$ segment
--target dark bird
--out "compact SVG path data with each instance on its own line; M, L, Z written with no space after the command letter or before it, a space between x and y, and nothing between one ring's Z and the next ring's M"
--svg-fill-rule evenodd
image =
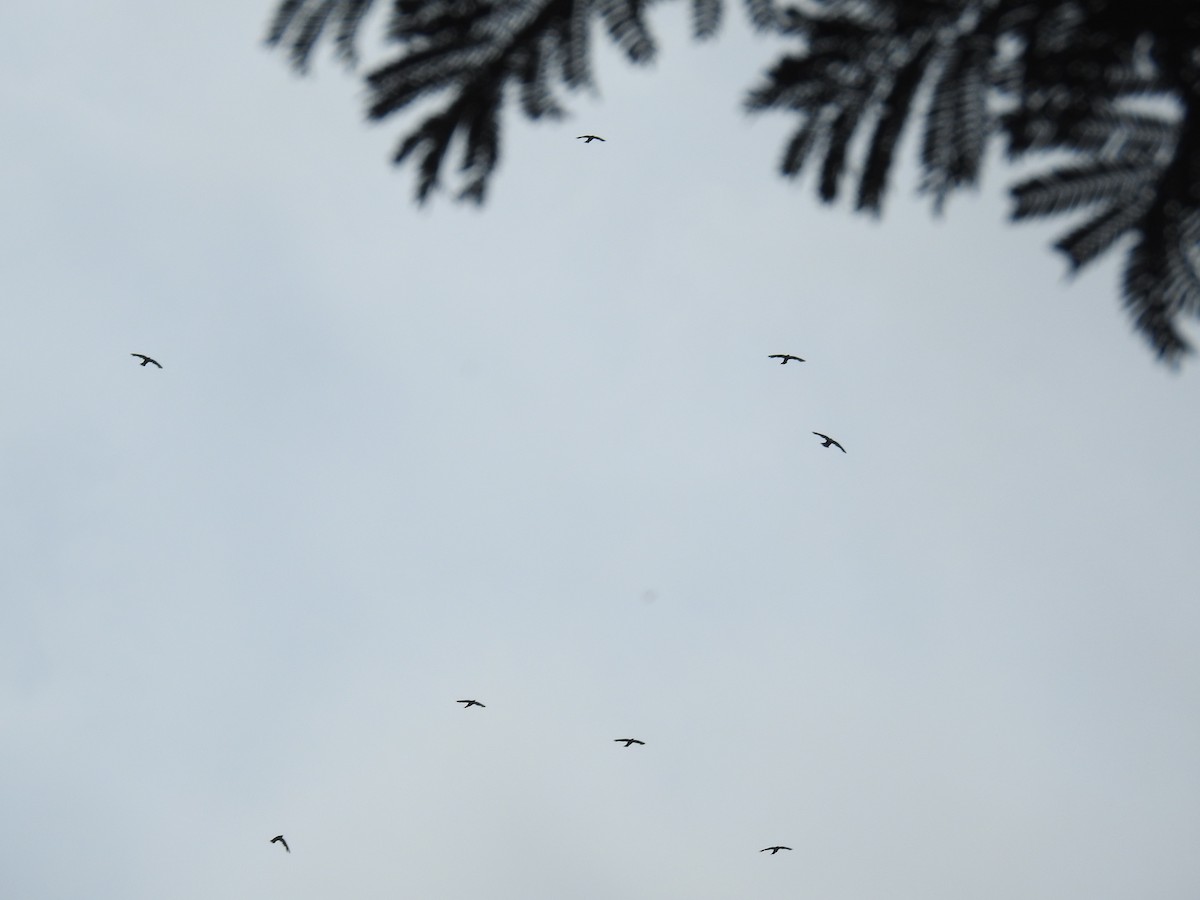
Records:
M152 364L161 369L162 365L152 358L144 354L138 353L132 353L130 354L143 360L140 364L143 367L149 364Z
M598 140L604 143L605 139L595 135L581 135L576 138L579 139L583 139L585 143L589 143L594 140Z
M478 706L482 708L486 708L486 705L472 699L473 700L461 700L455 701L464 704L464 709L469 708L472 706Z
M777 358L781 360L781 365L786 365L791 360L802 362L804 362L804 359L794 355L788 354L774 354L767 357L773 359Z
M759 852L765 852L769 850L774 855L781 850L790 850L794 849L786 846L778 845L774 846L765 848Z
M277 835L270 840L270 843L281 843L286 852L290 853L290 849L286 841L282 835Z
M630 738L625 738L623 739L614 739L614 742L623 742L626 748L627 748L633 744L643 745L646 743L641 740Z
M823 447L835 446L844 453L846 452L840 443L828 436L817 432L812 433L823 439Z

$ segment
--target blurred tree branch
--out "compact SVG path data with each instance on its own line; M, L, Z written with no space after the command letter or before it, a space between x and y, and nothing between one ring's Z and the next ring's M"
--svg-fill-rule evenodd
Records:
M815 167L820 201L837 201L846 178L856 179L854 208L881 216L898 145L910 120L917 119L921 187L939 214L952 191L977 184L990 138L1000 137L1009 159L1056 153L1054 166L1013 186L1013 219L1087 212L1056 244L1075 272L1131 235L1123 282L1124 301L1136 327L1161 360L1174 365L1191 349L1178 328L1179 318L1200 313L1200 4L1173 0L800 0L789 6L770 0L744 0L753 27L794 39L794 49L774 62L746 98L749 111L783 110L797 118L797 127L784 149L780 171L791 178ZM420 121L401 142L394 161L417 158L419 202L439 186L448 151L457 136L461 148L462 198L481 203L499 159L502 106L513 95L527 118L559 118L564 112L556 93L590 85L591 26L599 24L632 64L653 60L657 47L644 18L652 0L392 0L385 28L397 55L367 74L368 116L377 120L405 110L419 99L446 96L446 104ZM292 66L304 73L321 38L328 35L342 61L357 63L356 36L374 0L281 0L270 26L266 43L287 49ZM723 0L691 0L693 37L712 38L720 28Z

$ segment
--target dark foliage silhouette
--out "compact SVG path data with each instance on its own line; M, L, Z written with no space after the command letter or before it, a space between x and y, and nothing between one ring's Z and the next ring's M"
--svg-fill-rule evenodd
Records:
M1200 311L1200 3L1120 0L798 0L791 6L768 0L744 0L754 27L794 39L794 49L775 62L746 98L749 111L783 110L799 119L780 161L785 177L813 172L819 200L832 204L850 185L856 210L881 215L899 143L911 119L916 119L921 187L939 213L952 191L977 184L993 136L1011 160L1047 154L1047 170L1012 187L1014 220L1071 213L1084 215L1055 244L1075 272L1128 237L1122 294L1135 326L1162 360L1175 364L1189 348L1178 321ZM417 198L423 202L438 185L451 143L461 146L462 197L480 203L499 159L500 113L506 97L515 95L524 114L533 120L564 115L555 89L575 90L590 84L589 53L593 25L599 25L635 65L652 61L657 47L644 19L652 0L393 0L385 28L398 54L366 75L369 116L377 120L442 94L447 99L402 139L394 161L418 160ZM328 32L341 59L355 63L355 37L373 0L283 0L277 9L266 41L288 49L293 66L305 72L319 39ZM722 0L690 0L695 38L715 35L725 6Z

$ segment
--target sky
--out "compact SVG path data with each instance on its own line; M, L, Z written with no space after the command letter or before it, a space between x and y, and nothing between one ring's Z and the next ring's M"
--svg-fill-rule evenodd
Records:
M362 86L324 50L306 79L261 44L274 3L47 2L6 7L0 93L5 115L0 174L0 369L8 386L0 429L0 882L23 900L338 898L982 900L1194 898L1200 890L1200 606L1197 602L1197 363L1174 372L1156 363L1121 311L1115 256L1072 280L1048 246L1070 223L1005 225L1011 171L995 160L979 190L954 197L937 219L903 164L881 221L816 203L812 184L776 175L789 118L744 115L739 104L780 45L752 34L734 3L715 42L690 42L685 5L657 8L658 62L636 70L598 41L595 90L568 97L569 120L535 124L506 116L500 168L482 210L437 194L423 209L413 204L413 171L387 162L410 120L364 125ZM373 18L362 45L367 65L385 55Z

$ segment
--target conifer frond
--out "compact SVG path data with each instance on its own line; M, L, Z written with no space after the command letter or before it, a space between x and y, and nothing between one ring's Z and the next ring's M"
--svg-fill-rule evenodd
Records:
M1130 252L1123 280L1124 304L1133 318L1134 326L1149 342L1159 358L1174 366L1193 349L1176 327L1175 320L1181 309L1195 306L1200 299L1194 280L1179 277L1168 259L1169 247L1158 236L1143 232L1142 237Z
M1143 164L1114 161L1104 161L1061 167L1046 174L1028 179L1012 187L1011 194L1016 203L1011 215L1013 221L1065 212L1096 203L1111 202L1123 197L1135 195L1142 188L1150 185L1156 173Z
M353 65L356 61L355 41L359 27L374 0L283 0L272 20L265 42L270 46L287 45L292 66L299 72L307 72L312 53L327 24L333 23L335 27L334 41L337 54L346 63Z
M808 35L806 53L785 55L767 72L766 81L748 94L745 104L752 112L778 107L809 113L826 104L851 105L864 102L878 90L878 80L892 72L889 62L897 46L892 38L871 34L853 22L827 23L820 33Z
M465 121L465 145L461 170L469 179L459 195L459 199L472 200L477 204L482 204L485 196L488 179L499 159L499 120L500 98L490 93L485 89L483 95L474 102Z
M335 40L335 44L337 55L349 65L355 65L358 60L356 41L357 35L363 20L371 7L373 0L343 0L342 11L338 17L338 25Z
M1133 316L1135 327L1145 335L1162 359L1173 364L1192 349L1174 324L1180 315L1197 316L1200 311L1200 193L1197 176L1200 171L1200 122L1186 118L1175 147L1175 153L1150 192L1148 208L1137 228L1139 240L1129 255L1123 284L1125 305Z
M1164 161L1176 139L1180 123L1165 117L1118 109L1113 111L1099 110L1095 116L1080 123L1071 137L1072 145L1086 152L1092 152L1101 156Z
M973 184L977 179L991 125L987 110L988 68L993 52L993 37L986 33L974 33L953 41L947 52L938 78L935 84L926 116L921 156L923 174L920 190L933 195L934 213L940 213L949 194L954 189Z
M439 176L445 157L456 134L463 142L461 170L468 180L458 197L482 203L488 178L498 162L499 129L498 114L500 99L496 94L500 83L485 77L463 92L443 111L430 116L402 142L393 159L398 165L420 150L417 200L423 204L439 183Z
M786 30L787 26L792 18L785 10L778 6L776 0L746 0L746 11L751 23L757 30L777 32Z
M806 160L813 148L820 133L821 123L818 115L810 115L796 131L787 146L781 164L781 173L788 177L795 177L800 173Z
M265 42L269 46L278 45L299 11L307 0L282 0L271 20Z
M589 24L588 6L583 3L572 3L569 9L559 25L559 50L563 81L570 88L577 88L591 83L590 60Z
M435 46L411 53L398 61L368 74L366 80L373 94L368 111L369 118L378 119L404 108L427 93L440 91L468 81L482 58L486 58L488 48L482 42L472 44L453 46Z
M649 62L655 53L655 45L643 18L646 4L644 0L592 0L612 39L625 53L631 62L638 64Z
M714 36L719 29L723 8L723 0L692 0L692 14L693 34L696 39L703 40Z
M1066 150L1086 155L1107 152L1106 147L1116 137L1115 132L1123 129L1133 142L1145 149L1148 144L1162 146L1158 139L1169 134L1171 126L1168 120L1153 116L1132 114L1101 98L1088 103L1061 97L1059 101L1027 104L1005 112L999 118L999 125L1007 140L1006 155L1013 160L1031 153ZM1151 135L1155 118L1162 126Z
M913 57L899 70L885 99L867 150L865 165L859 184L856 208L879 215L882 210L882 203L897 144L909 115L914 97L924 77L933 46L927 38L923 44L919 44Z
M1148 204L1146 200L1138 195L1121 196L1105 209L1082 225L1070 231L1056 242L1054 246L1066 255L1070 263L1072 274L1105 252L1125 234L1136 227L1145 214Z
M334 0L320 0L320 2L308 3L296 10L290 30L292 34L289 52L294 68L301 72L307 72L309 58L334 5Z
M843 107L835 116L830 126L824 161L822 165L818 190L818 194L823 203L831 203L837 199L840 181L846 167L846 160L850 142L859 123L862 107Z
M391 41L413 47L422 47L428 44L453 43L474 33L476 25L491 13L490 3L485 0L465 0L457 3L422 0L393 0L392 12L387 27L387 38Z
M1099 102L1085 112L1058 115L1049 120L1041 115L1034 117L1015 110L1000 117L1001 128L1009 137L1008 155L1013 158L1032 152L1068 150L1087 156L1133 159L1162 159L1174 144L1178 123L1166 117L1121 109L1111 104Z
M419 203L424 203L437 184L442 163L457 125L453 108L440 113L430 116L402 142L394 157L394 162L399 165L418 150L423 150L419 166L418 186L416 195Z
M745 102L747 110L758 111L774 108L781 108L808 112L831 99L833 92L833 79L826 79L824 61L812 57L786 56L781 59L768 71L766 82L750 92Z
M549 81L549 73L554 54L551 52L524 53L518 59L516 72L520 87L520 100L523 111L528 118L535 120L543 117L552 118L561 118L564 111L553 96Z

